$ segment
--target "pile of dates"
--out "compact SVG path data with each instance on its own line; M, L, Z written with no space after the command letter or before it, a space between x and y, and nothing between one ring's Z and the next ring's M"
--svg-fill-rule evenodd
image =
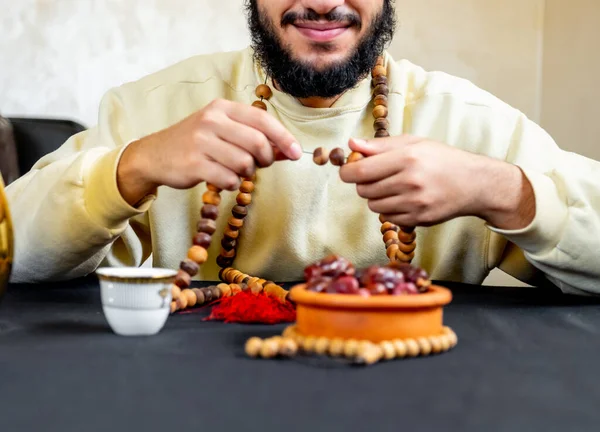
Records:
M407 295L425 293L430 285L429 276L425 271L410 264L396 262L392 262L385 266L372 266L365 269L356 270L349 261L336 255L326 257L320 261L305 268L304 275L307 286L307 290L322 293L351 294L367 297L377 295Z

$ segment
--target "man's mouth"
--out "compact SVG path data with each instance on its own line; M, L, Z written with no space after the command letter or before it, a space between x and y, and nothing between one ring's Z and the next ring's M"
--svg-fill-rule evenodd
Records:
M327 42L331 41L343 33L351 27L350 24L342 22L306 22L297 21L293 25L301 34L315 42Z

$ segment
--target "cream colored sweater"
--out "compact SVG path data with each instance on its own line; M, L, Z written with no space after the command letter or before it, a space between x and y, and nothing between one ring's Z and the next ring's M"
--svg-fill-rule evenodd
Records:
M265 78L248 49L237 52L195 57L160 72L108 92L101 104L97 126L68 140L60 149L39 161L32 171L8 187L7 193L16 229L16 253L13 282L67 279L89 274L100 265L139 266L152 254L153 266L176 268L185 256L198 221L204 184L187 191L164 188L134 209L121 198L116 185L116 165L127 143L173 124L219 97L250 105L255 99L254 90ZM498 267L528 283L541 273L565 291L600 293L600 163L560 150L548 134L516 110L464 80L441 73L430 73L406 61L395 62L388 56L390 133L420 135L521 166L532 183L536 196L537 214L529 228L511 232L493 231L479 218L461 218L430 228L418 229L418 245L414 264L424 267L435 279L481 283L492 268ZM305 266L331 252L341 254L359 266L387 262L377 214L373 214L351 186L339 180L339 169L330 165L318 168L307 154L300 161L279 163L258 173L257 187L240 241L235 267L245 272L281 282L300 279ZM308 152L320 146L346 148L349 137L373 138L370 79L366 79L328 109L310 109L277 90L268 102L268 112L282 122ZM215 262L226 218L221 216L207 263L199 277L216 281L218 269ZM234 204L235 193L223 192L222 214L227 215Z

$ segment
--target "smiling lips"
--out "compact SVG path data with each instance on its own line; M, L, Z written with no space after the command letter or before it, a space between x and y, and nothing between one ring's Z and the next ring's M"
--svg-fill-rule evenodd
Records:
M346 31L350 26L344 23L324 23L312 22L306 23L298 22L293 25L302 35L316 42L327 42L334 39Z

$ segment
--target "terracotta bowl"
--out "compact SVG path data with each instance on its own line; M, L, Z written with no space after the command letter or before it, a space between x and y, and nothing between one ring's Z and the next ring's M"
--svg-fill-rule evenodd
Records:
M375 296L366 298L356 295L318 293L307 291L305 284L292 287L290 296L297 306L297 316L296 329L300 334L320 337L365 340L380 342L388 340L425 337L443 334L443 307L451 302L452 298L451 290L438 286L431 286L427 292L419 295L395 296Z

